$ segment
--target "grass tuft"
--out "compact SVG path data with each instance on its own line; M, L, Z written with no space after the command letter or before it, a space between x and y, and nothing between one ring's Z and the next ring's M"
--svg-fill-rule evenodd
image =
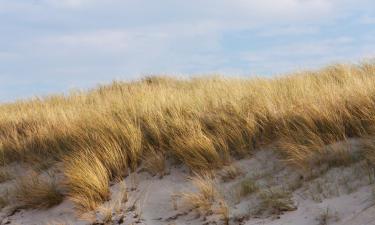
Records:
M259 205L258 212L259 213L265 214L269 213L270 214L279 215L285 212L289 211L293 211L297 209L292 199L292 198L291 194L283 190L279 189L268 189L270 190L265 190L260 193L260 197L261 201Z
M64 174L66 178L67 186L69 190L68 195L72 201L76 204L77 208L82 212L95 209L101 203L108 200L110 195L109 188L109 173L101 161L94 155L84 154L81 153L76 155L68 157L64 163L65 167Z
M20 178L16 181L15 192L15 198L20 208L49 208L56 205L60 204L63 200L64 197L61 192L58 185L54 179L50 176L40 175L34 172L31 172L25 176Z
M258 188L254 180L250 178L245 178L240 184L240 195L242 196L246 196L252 193L253 193L258 190Z
M190 178L196 190L195 192L184 192L180 195L184 203L189 206L197 210L200 214L205 215L212 213L212 207L215 202L215 198L218 194L216 189L214 180L210 174L205 174L201 175L197 174L195 176Z

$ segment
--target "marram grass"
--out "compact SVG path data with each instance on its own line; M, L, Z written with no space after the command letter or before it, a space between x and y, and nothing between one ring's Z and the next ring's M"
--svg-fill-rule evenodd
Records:
M109 197L109 181L126 175L141 165L145 158L157 155L162 159L169 159L185 164L197 173L207 171L221 167L231 160L248 155L260 147L271 144L293 165L304 168L311 166L316 158L327 152L322 148L328 144L354 137L361 137L373 135L375 131L375 66L372 62L358 65L335 65L316 71L310 71L273 78L260 78L244 79L217 77L206 77L187 79L177 79L166 77L151 77L135 82L117 82L86 92L73 93L67 96L55 96L0 105L0 140L1 164L6 165L12 162L21 162L47 168L61 161L68 189L67 195L83 209L92 209Z

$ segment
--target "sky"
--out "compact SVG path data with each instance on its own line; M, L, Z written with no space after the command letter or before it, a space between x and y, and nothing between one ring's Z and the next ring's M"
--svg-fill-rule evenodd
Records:
M321 67L333 63L357 63L375 58L375 1L369 0L147 0L0 0L0 102L6 102L54 93L66 93L71 90L89 88L116 80L133 80L148 75L161 75L184 76L214 74L222 74L228 76L271 76L288 72Z

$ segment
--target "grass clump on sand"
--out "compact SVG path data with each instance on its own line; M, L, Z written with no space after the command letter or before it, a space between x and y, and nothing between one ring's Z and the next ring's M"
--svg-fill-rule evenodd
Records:
M213 178L210 174L203 174L201 175L197 174L193 177L190 178L196 190L195 192L184 192L180 194L184 203L196 210L202 215L206 215L212 212L212 207L215 202L215 199L218 195L217 189L215 187L215 182Z
M254 180L250 178L247 178L242 181L241 180L240 187L240 195L242 196L246 196L258 190L258 188Z
M69 157L65 162L65 174L69 191L68 195L77 206L80 211L84 211L91 210L95 209L101 203L108 200L110 195L109 188L109 176L107 170L103 164L95 155L91 155L85 154L84 156L80 155L77 155L73 157Z
M60 204L63 200L63 195L61 192L60 188L54 179L49 175L39 175L35 172L31 172L26 175L18 179L17 179L15 188L14 192L16 202L17 200L17 205L22 208L49 208L56 205Z
M132 82L115 82L110 85L102 86L87 92L76 92L66 96L54 96L0 105L0 140L1 164L5 166L13 162L21 162L46 169L63 161L69 196L82 208L91 209L108 198L108 181L124 176L138 167L144 159L156 160L158 172L164 173L164 159L168 158L185 164L193 171L202 172L220 168L235 159L250 155L254 149L271 144L277 144L277 148L290 164L303 168L311 167L326 154L336 163L351 162L345 159L336 162L332 152L322 147L354 137L372 136L375 132L375 63L365 63L358 65L333 65L317 71L309 71L272 78L243 79L216 77L208 77L185 79L177 79L165 77L151 77Z
M257 211L257 214L273 214L278 215L283 213L287 211L293 211L297 209L292 199L292 198L291 194L283 190L275 189L277 190L268 189L270 190L265 190L260 193L260 202L259 207Z

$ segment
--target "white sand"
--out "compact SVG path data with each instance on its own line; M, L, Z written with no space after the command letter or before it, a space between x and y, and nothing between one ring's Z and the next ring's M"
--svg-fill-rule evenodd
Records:
M368 225L375 224L375 214L373 186L370 182L364 162L359 162L346 167L333 167L328 169L323 166L313 171L298 171L287 166L270 150L261 150L254 157L233 162L237 167L241 168L242 175L232 181L224 182L218 179L217 188L225 198L230 208L230 224L237 225L318 225ZM113 224L122 224L159 225L163 224L178 225L224 224L219 215L199 216L196 212L191 210L179 200L177 200L177 210L173 202L173 196L180 192L190 192L195 190L188 178L191 173L184 167L170 167L170 174L165 176L161 179L157 177L153 177L146 172L137 173L127 177L125 181L127 188L129 199L127 203L118 203L121 188L121 184L116 184L111 187L112 199L92 214L96 214L90 219L78 219L74 212L74 206L67 200L57 206L47 210L19 210L9 217L9 207L2 209L0 216L1 224L25 224L29 225L36 224L93 224L93 222L100 222L108 211L112 211ZM241 198L239 202L235 195L240 182L246 178L253 179L261 190L284 188L292 191L292 199L297 209L293 211L285 212L280 215L268 215L254 214L259 204L259 199L257 193ZM0 187L8 185L3 183Z

